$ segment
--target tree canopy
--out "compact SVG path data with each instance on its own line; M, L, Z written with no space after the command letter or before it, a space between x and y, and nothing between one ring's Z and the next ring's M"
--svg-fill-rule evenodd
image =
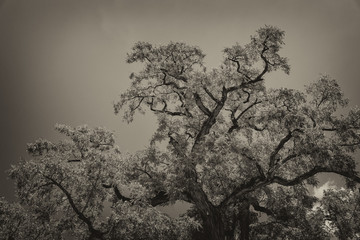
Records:
M331 213L333 198L339 197L329 192L322 201L323 208L315 210L314 205L318 200L308 192L309 186L317 184L316 173L334 173L345 177L352 188L360 181L353 153L360 147L360 109L347 107L348 102L336 81L329 76L324 76L305 87L305 91L284 88L268 89L265 84L267 74L273 71L281 70L288 74L290 70L287 58L280 56L280 51L284 43L284 32L276 27L266 26L257 30L246 45L237 44L223 50L224 58L219 68L207 70L203 62L205 55L198 47L176 42L158 46L145 42L136 43L127 57L127 63L141 62L143 68L130 76L133 85L114 103L115 113L120 114L130 123L138 113L145 114L153 113L157 117L158 125L147 148L132 154L121 153L115 143L113 134L104 128L72 127L57 124L56 130L65 135L66 139L58 143L40 139L28 145L28 152L33 158L21 161L10 169L10 176L15 180L19 204L10 204L2 200L0 221L4 222L1 232L7 239L21 239L26 235L39 239L61 239L70 236L76 239L208 239L212 240L237 239L330 239L330 233L325 226L333 223L337 232L348 231L344 228L351 226L353 232L342 239L351 239L358 230L354 224L345 224L348 220L339 220ZM177 201L184 201L192 204L187 213L177 218L171 218L157 209L156 206L173 204ZM344 191L343 198L353 199L351 191ZM343 212L355 205L355 201L351 200ZM338 114L339 109L347 113L342 115ZM345 217L346 213L339 213L339 217Z

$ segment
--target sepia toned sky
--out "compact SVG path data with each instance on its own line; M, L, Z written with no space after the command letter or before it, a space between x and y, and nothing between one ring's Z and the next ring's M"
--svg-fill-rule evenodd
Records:
M129 126L113 113L112 103L130 84L128 76L136 67L125 63L126 54L136 41L146 41L157 44L179 41L198 46L205 52L207 68L219 66L222 55L222 49L235 43L246 44L256 29L265 25L275 25L286 31L285 46L281 54L288 57L292 68L289 76L282 73L270 74L267 79L267 85L273 87L287 87L300 89L306 84L316 79L322 74L329 74L338 81L352 105L360 105L360 59L360 0L352 0L181 0L20 0L0 0L0 172L0 195L12 199L12 182L6 179L5 171L22 157L26 157L26 143L31 142L40 137L55 141L62 137L53 130L55 123L62 123L74 126L85 124L92 126L104 126L114 131L117 138L117 143L123 151L135 151L147 145L149 139L155 128L155 120L150 116L140 116Z

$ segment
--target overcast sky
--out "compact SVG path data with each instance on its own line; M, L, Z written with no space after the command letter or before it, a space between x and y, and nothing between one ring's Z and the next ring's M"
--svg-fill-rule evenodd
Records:
M0 194L8 198L12 195L11 182L6 180L5 170L18 161L21 156L26 157L25 145L40 137L55 141L61 137L54 132L54 123L61 123L77 126L85 123L91 126L105 126L116 134L118 144L123 151L135 151L146 146L153 131L155 122L153 118L140 116L130 125L125 124L119 116L114 116L112 103L130 84L128 76L136 68L125 63L126 54L136 41L146 41L157 44L179 41L198 46L206 53L207 68L219 66L222 55L222 49L236 43L245 44L256 29L265 25L275 25L286 31L285 46L281 54L288 57L292 68L290 76L281 73L269 75L267 85L273 87L287 87L300 89L306 84L316 79L323 73L336 78L353 105L360 105L359 85L360 53L360 0L250 0L246 1L234 0L179 0L175 1L167 0L25 0L0 0L0 129L1 133Z

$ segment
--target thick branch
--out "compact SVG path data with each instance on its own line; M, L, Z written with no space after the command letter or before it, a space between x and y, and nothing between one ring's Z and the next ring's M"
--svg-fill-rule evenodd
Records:
M194 149L196 146L204 136L208 134L212 126L216 123L216 119L223 107L227 98L227 93L228 93L225 87L223 87L222 95L221 99L217 104L213 111L211 112L207 109L209 111L208 114L209 117L204 121L200 130L196 137L194 144L192 149Z
M127 197L126 197L123 195L121 193L118 188L115 184L103 184L101 185L105 188L113 188L115 194L117 198L118 199L124 201L129 201L132 199Z
M257 188L264 186L268 184L267 179L262 176L256 176L254 177L253 177L247 182L240 185L233 190L233 192L224 199L219 206L222 207L228 205L233 199L237 198L237 196L243 195L247 193L251 192Z
M168 194L164 191L161 191L157 193L154 197L150 199L150 204L155 207L156 206L169 202L170 198Z
M204 105L198 93L194 93L195 102L196 104L199 108L205 115L210 116L211 114L210 110L206 107Z
M270 216L274 215L274 213L269 209L265 207L261 206L260 206L259 202L255 199L250 199L250 203L256 211L265 213Z
M360 183L360 177L355 174L355 173L347 171L343 171L332 169L328 167L323 167L317 166L312 169L292 179L286 179L278 176L274 176L272 180L273 183L277 183L284 186L293 186L301 183L305 180L313 176L318 173L324 172L329 173L335 173L348 178L359 183Z
M277 146L271 154L270 156L269 169L270 171L273 168L276 163L275 162L276 155L278 154L281 149L283 149L284 145L291 139L293 135L292 134L297 131L298 132L302 132L302 130L298 129L296 129L292 131L289 131L287 135L282 139L281 140Z

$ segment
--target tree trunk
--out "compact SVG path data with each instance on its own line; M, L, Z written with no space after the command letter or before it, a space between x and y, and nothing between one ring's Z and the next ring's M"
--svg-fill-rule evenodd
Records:
M240 240L249 240L250 234L250 209L250 205L248 201L244 201L242 206L240 210L239 219L240 235Z
M198 239L205 240L225 240L225 229L223 219L222 219L220 211L217 209L211 209L213 210L207 213L209 214L203 215L202 213L203 227L203 232L202 236Z
M203 237L200 237L200 239L209 240L225 240L225 228L222 214L220 209L216 207L208 200L206 195L198 185L195 185L193 190L191 193L191 198L193 199L197 209L198 210L203 221L203 227L202 225L203 231Z

